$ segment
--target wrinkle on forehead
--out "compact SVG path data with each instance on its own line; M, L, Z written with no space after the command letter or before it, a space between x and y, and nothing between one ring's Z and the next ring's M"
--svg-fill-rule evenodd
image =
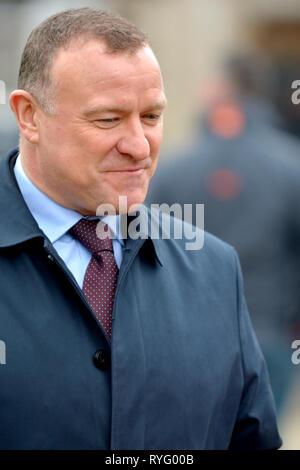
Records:
M127 66L131 65L132 73L139 67L142 71L143 65L149 73L150 68L160 75L160 68L157 60L152 50L149 46L142 47L134 53L123 51L119 53L107 53L105 49L105 44L99 41L93 40L83 44L81 47L74 47L60 50L54 60L52 66L52 75L54 79L59 79L62 73L72 76L76 68L76 75L86 76L96 74L100 76L103 82L111 80L119 74L119 64L126 62ZM106 76L109 72L109 77Z
M147 85L147 91L160 93L163 89L163 84L159 65L151 49L147 46L139 49L135 54L122 53L106 54L104 45L96 41L92 41L84 45L79 49L73 49L62 51L53 64L53 78L55 82L58 100L59 102L66 98L74 100L85 97L85 99L92 98L92 94L97 95L118 89L122 92L143 91Z

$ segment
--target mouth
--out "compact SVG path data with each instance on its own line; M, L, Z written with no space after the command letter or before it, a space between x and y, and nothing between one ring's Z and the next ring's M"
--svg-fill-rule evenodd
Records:
M132 175L138 175L143 173L143 172L147 169L143 167L143 168L130 169L114 170L109 171L109 173L118 173Z

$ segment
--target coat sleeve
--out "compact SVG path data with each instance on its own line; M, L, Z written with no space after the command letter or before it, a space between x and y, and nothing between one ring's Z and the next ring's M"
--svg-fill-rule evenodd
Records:
M268 450L277 449L283 444L277 429L275 406L273 395L270 384L266 364L252 326L243 292L243 284L241 270L238 258L234 251L235 260L237 268L237 306L240 340L240 344L243 367L244 383L243 391L238 413L229 448L231 450Z

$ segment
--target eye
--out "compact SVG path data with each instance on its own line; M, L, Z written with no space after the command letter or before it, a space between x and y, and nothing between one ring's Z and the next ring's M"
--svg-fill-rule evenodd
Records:
M98 126L105 128L109 128L114 126L119 122L120 118L116 117L112 117L114 118L107 118L99 119L94 122L96 122Z
M151 123L151 124L155 124L159 122L161 120L162 116L162 114L150 113L147 114L142 117Z

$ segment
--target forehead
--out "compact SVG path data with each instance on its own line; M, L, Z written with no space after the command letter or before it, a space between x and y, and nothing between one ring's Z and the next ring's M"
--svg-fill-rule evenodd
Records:
M138 96L144 100L153 100L164 101L163 84L159 65L152 51L148 46L140 48L134 53L123 52L110 54L106 52L104 44L98 41L92 40L83 45L74 46L59 51L53 62L51 70L51 78L55 90L56 104L60 105L69 103L73 105L91 104L100 97L105 104L110 105L110 99L121 101L129 100L133 96Z

